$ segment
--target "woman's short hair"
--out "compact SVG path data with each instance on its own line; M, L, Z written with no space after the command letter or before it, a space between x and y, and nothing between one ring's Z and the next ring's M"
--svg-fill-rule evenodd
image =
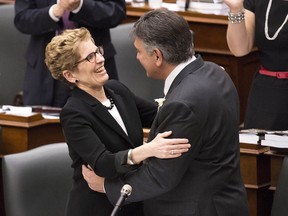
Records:
M81 28L65 30L60 34L53 37L50 43L46 46L45 55L45 62L53 78L59 80L67 82L66 80L61 73L65 70L72 70L75 68L75 64L81 57L78 51L78 47L80 42L90 40L94 41L90 33L86 28L83 27Z
M190 58L191 58L194 53L193 42L193 35L187 22L184 18L175 12L167 10L168 9L156 9L146 13L134 24L134 28L132 29L131 36L135 39L136 37L142 40L147 51L150 53L152 52L154 48L158 48L162 53L166 61L172 64L178 64L184 62Z

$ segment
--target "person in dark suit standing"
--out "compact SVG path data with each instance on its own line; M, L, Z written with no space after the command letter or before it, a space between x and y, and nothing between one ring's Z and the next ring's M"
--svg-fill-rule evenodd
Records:
M233 216L245 216L249 215L245 188L240 174L239 155L239 98L235 87L229 75L219 66L211 62L203 61L200 55L194 55L193 41L189 26L183 17L174 12L164 9L156 9L145 14L135 23L132 33L134 37L134 44L137 50L137 58L145 69L148 77L165 80L164 90L165 100L152 125L148 140L152 140L158 133L169 130L173 131L170 137L186 137L192 145L188 152L177 158L164 160L160 160L156 158L148 158L144 164L135 172L127 174L125 178L105 179L95 176L93 171L83 167L83 174L91 189L102 192L105 187L106 195L114 206L118 197L118 192L124 184L129 184L133 187L132 194L127 198L127 203L144 200L144 212L146 216ZM172 156L178 150L171 151Z
M161 133L152 141L143 146L143 127L150 127L158 108L155 104L135 96L131 91L117 80L108 80L108 75L104 65L104 51L102 47L96 46L88 30L83 27L79 29L67 30L53 38L46 48L46 56L45 61L53 77L68 84L72 87L72 93L60 114L60 120L72 162L72 168L74 169L73 184L68 200L66 216L110 216L113 209L105 194L92 191L88 186L82 175L82 166L84 165L96 171L100 175L108 179L117 177L135 169L139 166L130 166L131 157L139 163L148 157L169 158L179 157L182 153L187 152L190 146L187 139L163 139L172 133L170 132ZM121 215L142 216L142 203L134 203L123 208ZM177 149L177 154L169 155L170 149Z
M97 45L103 45L105 52L105 66L108 72L110 79L118 79L118 76L114 56L116 52L112 43L109 29L118 25L123 21L126 15L126 7L125 0L58 0L15 0L15 15L14 22L17 29L22 33L32 35L25 56L27 64L24 81L23 92L23 99L24 105L44 105L58 107L62 107L65 103L70 94L69 88L62 83L52 78L44 62L45 54L45 48L55 34L57 34L66 28L85 27L90 31Z

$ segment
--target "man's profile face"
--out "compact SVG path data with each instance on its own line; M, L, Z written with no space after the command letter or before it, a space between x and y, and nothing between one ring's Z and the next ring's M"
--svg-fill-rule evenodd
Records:
M137 52L136 57L144 68L146 72L147 77L154 78L153 76L155 72L155 58L154 53L150 54L149 54L145 48L143 41L137 37L136 37L134 42L134 46L135 46Z

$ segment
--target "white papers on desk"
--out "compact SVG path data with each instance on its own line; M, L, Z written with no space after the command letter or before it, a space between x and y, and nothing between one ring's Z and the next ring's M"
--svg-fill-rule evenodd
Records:
M57 113L53 114L49 113L42 113L42 117L45 119L59 119L59 114Z
M241 130L239 134L239 137L240 143L256 144L260 144L261 146L265 146L278 149L288 150L288 131L271 131L255 129L249 129L245 130Z
M259 140L259 136L257 134L253 133L239 133L239 139L240 143L254 144L258 144Z
M34 113L32 111L32 107L25 107L7 105L3 105L1 111L2 112L6 114L12 115L27 116L27 117L33 115Z
M27 106L17 106L7 105L3 105L1 109L0 108L0 113L4 113L8 115L12 115L19 116L27 117L35 115L37 113L41 113L42 117L45 119L59 119L59 114L60 110L59 108L47 107L43 106L39 107L33 106L35 107ZM38 110L40 111L35 111L38 107ZM34 108L34 110L32 109Z
M229 11L229 7L224 3L220 2L221 3L216 3L200 2L191 0L189 6L189 11L193 11L205 14L210 14L223 15L227 15Z
M177 4L173 3L167 3L163 2L162 4L162 8L165 8L172 11L185 11L185 8L183 7L179 7Z
M286 135L280 135L272 134L268 133L270 134L265 134L265 139L261 141L261 145L266 146L278 148L283 148L288 149L288 136Z

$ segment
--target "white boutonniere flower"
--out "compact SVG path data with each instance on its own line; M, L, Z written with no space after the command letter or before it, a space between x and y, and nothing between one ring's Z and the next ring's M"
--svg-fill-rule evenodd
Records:
M153 100L158 104L158 109L163 106L164 103L166 99L164 98L158 98Z

